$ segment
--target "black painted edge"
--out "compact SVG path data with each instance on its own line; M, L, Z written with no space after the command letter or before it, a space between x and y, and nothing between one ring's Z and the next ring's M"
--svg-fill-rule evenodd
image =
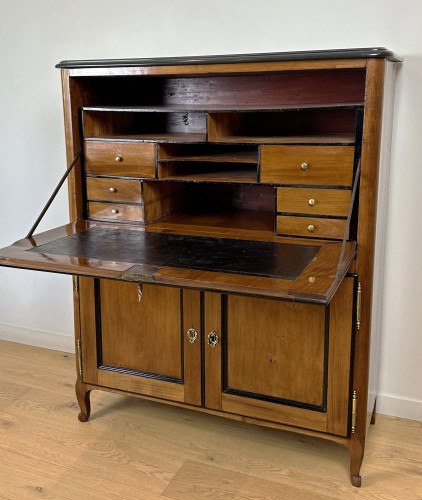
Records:
M64 68L68 69L77 68L98 68L121 67L183 65L243 63L254 62L272 62L329 59L370 58L385 58L394 62L402 62L403 58L384 47L374 47L372 48L359 48L282 52L239 54L210 55L194 56L168 57L145 58L113 59L75 60L64 60L57 64L55 68Z
M117 367L106 365L100 365L97 369L119 373L125 375L135 376L173 383L180 384L184 384L184 380L181 378L177 378L148 372L144 372L136 370L121 368L123 367Z

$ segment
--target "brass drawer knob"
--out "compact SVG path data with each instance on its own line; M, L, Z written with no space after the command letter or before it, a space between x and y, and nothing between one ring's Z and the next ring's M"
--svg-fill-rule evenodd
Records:
M187 332L187 337L190 343L192 343L192 344L196 342L198 338L198 334L196 330L193 328L189 328Z
M111 212L114 216L115 215L119 213L119 210L117 209L112 209Z
M304 171L308 169L309 167L309 165L305 162L301 164L301 169Z
M109 190L109 192L114 193L118 192L117 191L117 189L113 187L110 187Z
M308 231L313 233L315 230L315 229L314 225L310 224L312 225L308 225L307 230L308 228Z
M309 206L314 206L315 204L315 199L310 198L308 202Z
M117 162L121 162L123 161L123 157L120 155L116 155L115 160Z
M214 347L218 344L219 340L219 337L217 333L213 330L208 334L207 341L207 342L210 347Z

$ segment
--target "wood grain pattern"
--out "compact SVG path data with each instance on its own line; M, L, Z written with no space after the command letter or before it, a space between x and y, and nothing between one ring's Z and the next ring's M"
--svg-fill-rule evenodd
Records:
M261 182L279 184L317 185L322 186L346 186L350 187L352 183L353 169L354 147L350 146L274 146L264 145L261 149ZM300 167L305 162L309 167L305 170Z
M82 144L79 135L79 109L84 103L83 90L78 81L69 77L69 71L65 69L61 70L62 90L64 119L66 146L66 153L67 165L70 165L73 159L79 150ZM69 215L71 221L75 221L79 220L84 212L82 190L81 162L78 160L68 178Z
M366 438L368 414L373 410L367 408L368 397L369 363L370 354L372 293L374 260L376 216L379 160L382 122L382 115L384 84L385 60L376 61L368 60L365 99L365 112L363 128L363 132L365 139L362 147L360 185L359 217L357 241L359 246L359 253L356 260L356 270L363 287L362 295L361 326L359 334L356 338L354 364L354 378L353 387L359 395L359 399L357 403L357 417L356 421L357 429L350 440L349 447L351 458L351 475L358 475L363 457Z
M214 293L206 292L204 295L204 359L205 385L205 400L204 404L206 408L218 410L222 409L221 393L222 387L222 344L224 341L223 337L224 333L222 330L222 319L221 296L219 293ZM210 347L207 343L208 335L212 332L216 332L219 338L218 344L214 347Z
M227 373L227 387L231 390L240 390L255 394L320 406L323 404L324 377L325 315L324 307L318 306L236 296L227 296L227 365L225 369Z
M103 280L100 283L102 362L105 365L181 379L183 375L182 359L183 347L181 343L181 291L175 288L151 286L146 284L142 286L142 298L139 302L137 284Z
M199 291L189 290L183 290L183 325L184 361L185 403L200 406L202 403L202 382L201 378L202 364L202 360L201 351L203 339L203 333L201 327L201 297ZM189 341L187 333L189 329L194 329L197 333L197 340L193 342Z
M333 189L298 188L286 187L277 188L277 212L284 212L310 214L332 216L340 216L347 217L351 198L351 191L347 190ZM313 199L313 204L309 202Z
M339 239L343 239L346 227L346 220L326 218L290 216L278 215L276 218L276 229L278 234L309 237ZM312 230L308 229L311 225Z
M155 144L146 143L142 143L99 141L85 141L85 164L87 173L98 175L107 175L128 177L155 178ZM116 162L116 158L122 159Z
M329 416L327 423L327 432L345 436L348 434L348 418L351 410L349 398L350 390L350 378L352 343L352 326L353 310L354 278L346 277L334 297L330 305L329 355L328 388L328 399L327 403Z
M107 202L108 203L92 201L88 203L88 215L90 219L99 220L122 221L128 221L142 223L144 219L143 209L141 205L134 205L117 203Z
M218 64L161 66L139 67L105 68L80 68L68 69L70 76L121 76L154 75L191 75L204 74L208 75L224 73L248 73L250 72L263 73L275 71L295 71L310 70L366 68L366 59L332 59L330 60L296 61L253 63Z
M141 182L134 180L122 179L100 178L86 177L87 199L91 201L104 201L117 202L138 203L142 203L141 186Z

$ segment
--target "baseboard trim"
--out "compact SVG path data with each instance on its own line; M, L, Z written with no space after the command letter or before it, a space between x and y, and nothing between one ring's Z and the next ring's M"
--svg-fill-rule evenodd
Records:
M394 416L411 420L422 421L422 401L405 399L394 396L382 395L377 395L377 413Z
M0 340L5 340L30 345L55 350L71 353L74 353L74 340L73 336L67 335L60 333L42 331L0 323Z

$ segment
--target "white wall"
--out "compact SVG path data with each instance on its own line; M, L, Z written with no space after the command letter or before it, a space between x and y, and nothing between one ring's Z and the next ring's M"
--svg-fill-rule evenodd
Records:
M385 46L405 57L405 63L398 73L392 147L389 217L387 233L383 330L379 411L422 420L422 339L421 330L422 318L420 253L422 249L421 225L418 214L422 197L422 162L420 150L422 127L422 29L422 1L356 0L352 2L296 0L216 0L209 2L186 0L75 0L71 2L62 0L0 0L0 248L24 236L48 197L64 168L64 146L59 71L53 66L62 59L142 57L299 50L375 46ZM0 337L71 349L72 323L70 278L11 269L0 269ZM40 229L46 229L67 222L66 196L64 192L52 207ZM43 337L31 330L44 332Z

